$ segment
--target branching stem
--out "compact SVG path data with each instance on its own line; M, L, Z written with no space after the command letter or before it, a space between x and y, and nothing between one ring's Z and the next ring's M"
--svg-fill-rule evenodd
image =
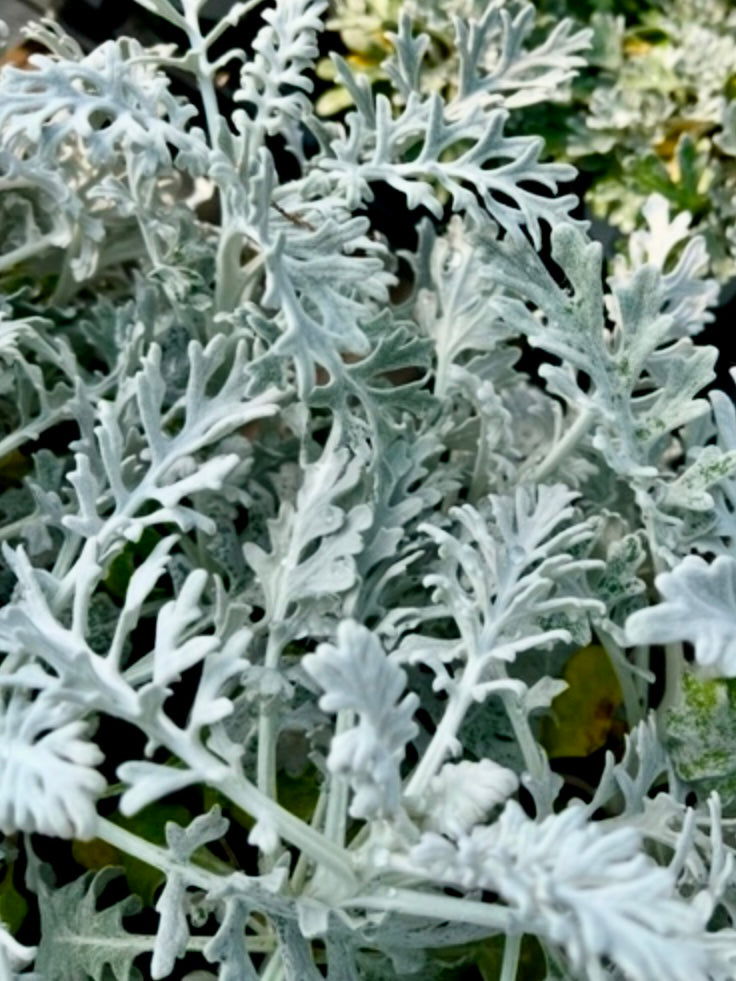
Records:
M591 409L585 409L577 418L567 431L562 439L553 446L545 457L533 470L528 479L533 482L540 483L546 480L560 464L575 448L591 427L597 414Z
M505 939L502 967L499 981L515 981L518 970L522 938L522 934L508 934Z

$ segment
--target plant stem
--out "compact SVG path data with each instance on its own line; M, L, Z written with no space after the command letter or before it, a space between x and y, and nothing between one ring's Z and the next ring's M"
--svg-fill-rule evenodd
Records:
M507 691L500 691L498 695L501 699L512 727L524 759L526 769L533 781L541 785L545 783L548 777L548 767L545 755L535 739L529 723L527 712L522 708L516 695ZM542 811L547 810L543 806L544 802L540 800L534 795L539 817ZM505 675L505 668L499 666Z
M269 618L269 631L264 662L265 669L277 672L285 642L283 624L288 604L288 577L298 563L299 543L292 538L285 556L280 565L282 578L278 592L278 598ZM275 800L277 795L276 771L276 743L278 734L275 719L275 705L262 700L258 720L257 782L260 791Z
M349 893L357 886L351 857L345 849L328 840L319 832L291 813L274 799L263 793L241 773L237 775L216 755L201 745L192 745L191 738L164 716L145 730L152 741L165 747L195 773L201 775L201 782L217 790L227 799L272 829L275 835L286 840L308 856L318 867L322 866L334 876L330 884L333 891ZM110 715L132 722L131 712L124 711L115 690L110 698L116 702L105 707Z
M480 427L480 431L476 456L468 499L471 503L477 501L486 490L488 485L486 469L488 464L487 457L487 445L486 424L481 416Z
M291 889L293 894L298 895L303 892L311 864L311 858L303 851L298 858L291 879ZM325 783L323 783L309 826L313 829L317 829L322 823L326 810L328 796Z
M50 232L13 249L6 253L0 255L0 272L3 272L21 262L43 252L48 248L63 247L64 243L60 240L57 232Z
M280 948L276 947L269 958L263 971L260 976L262 981L282 981L283 976L283 961L281 955Z
M522 938L522 934L507 934L505 941L502 967L499 981L515 981L517 975Z
M324 837L274 802L266 800L254 803L254 797L259 796L255 787L246 788L241 780L234 794L230 779L213 785L226 797L249 813L254 814L261 820L270 819L278 833L312 858L315 863L324 865L341 880L343 886L349 892L355 887L356 882L346 853L325 840ZM99 818L96 836L156 868L169 872L174 867L185 872L192 884L208 890L222 885L223 877L189 863L178 863L165 848L153 844L103 818Z
M442 718L434 733L430 742L420 761L405 787L405 797L421 797L429 784L447 758L454 755L454 747L457 741L457 733L473 700L472 693L477 680L475 671L469 665L465 670L459 683L452 691L446 708Z
M660 718L671 707L675 704L679 696L685 661L682 644L678 642L673 642L664 645L665 655L665 688L662 699L657 709L657 713Z
M650 683L646 679L645 675L650 676L653 681L655 679L650 667L650 649L649 645L638 645L634 648L633 655L633 662L636 669L637 682L640 693L640 698L642 705L646 705L646 695L647 689L645 686Z
M334 773L330 775L324 831L325 837L339 846L344 848L347 826L347 811L349 796L349 782L344 776ZM333 739L352 728L355 722L355 713L351 710L341 710L337 716Z
M198 865L178 862L166 848L154 844L105 818L99 818L95 833L97 838L132 856L150 866L168 874L175 870L182 873L189 884L207 891L220 887L226 877L207 870Z
M276 748L277 732L274 717L275 705L264 699L259 710L258 734L257 772L256 777L259 790L274 800L277 798L276 763ZM281 645L277 637L277 630L272 628L269 634L265 662L266 669L277 670L281 652Z
M21 534L25 528L43 523L43 518L42 520L36 512L0 527L0 541L7 540Z
M674 643L664 644L665 656L665 685L663 697L657 709L657 714L660 719L665 711L676 702L680 687L685 661L682 643ZM641 512L647 536L655 577L661 573L667 571L667 565L663 558L656 538L654 520L655 508L648 494L641 494L638 502Z
M596 632L607 654L620 686L627 720L630 728L637 724L644 716L643 706L631 671L622 649L606 631L598 627Z
M209 60L207 42L201 32L198 12L195 6L185 1L183 5L186 25L185 29L188 37L191 52L196 55L197 61L196 73L199 84L205 118L211 146L216 149L221 148L221 143L223 119L219 111L213 77L213 70Z
M0 440L0 459L26 443L38 440L43 433L62 422L75 417L74 410L70 400L58 407L38 416ZM88 389L90 400L96 402L103 398L113 386L119 382L117 375L117 368L96 385Z
M544 481L569 454L588 431L594 422L596 414L592 409L585 409L577 418L567 431L562 439L553 446L545 457L533 470L528 479L538 483Z
M514 918L518 916L512 909L490 903L458 898L435 893L429 893L407 888L390 888L381 893L354 896L342 902L344 908L400 913L406 915L432 919L444 922L474 924L487 928L489 933L510 932L513 928Z
M235 782L230 773L226 779L212 783L223 795L248 813L254 815L258 821L267 822L277 834L308 855L317 866L322 865L334 873L348 890L354 888L356 882L349 855L344 849L329 841L321 834L264 794L243 777Z

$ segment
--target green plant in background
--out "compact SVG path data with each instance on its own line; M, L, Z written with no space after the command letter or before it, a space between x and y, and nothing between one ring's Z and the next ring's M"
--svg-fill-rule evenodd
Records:
M705 238L713 271L722 282L736 273L736 236L733 230L736 207L736 11L728 0L675 0L643 9L637 20L628 22L621 16L599 14L591 19L595 41L590 63L595 70L579 85L567 148L570 158L595 174L587 199L594 213L604 217L626 234L641 225L641 211L645 198L654 191L664 196L675 211L687 211L693 216L693 230Z
M584 980L728 981L736 975L732 777L705 717L712 706L722 735L731 730L731 685L736 673L736 411L724 392L701 393L713 378L716 349L696 344L715 291L703 268L704 244L663 196L650 198L642 226L610 272L558 185L575 176L569 164L541 160L542 139L506 130L511 118L570 78L588 36L563 23L525 49L525 13L514 27L496 5L483 23L461 18L447 54L458 75L447 87L422 82L432 42L400 11L383 93L339 58L335 68L355 107L341 122L317 116L310 95L326 5L320 0L235 3L225 21L202 34L199 0L138 0L181 32L181 47L144 48L132 39L109 41L87 54L50 23L30 30L48 53L0 73L0 538L0 975L53 981L181 977L187 970L231 981ZM401 246L373 226L372 201L384 185L396 193L395 229L425 210L415 243ZM214 57L212 46L256 6L263 17L246 47ZM235 113L221 113L214 80L221 65L240 65ZM168 72L189 75L200 96L196 105L171 93ZM564 762L608 750L581 778ZM218 218L207 221L198 204L214 195ZM533 375L520 358L530 347L540 355Z
M426 38L417 84L423 91L439 91L448 99L471 98L475 104L512 109L569 98L569 82L585 61L580 55L591 46L591 29L574 30L570 17L538 17L531 3L508 4L503 0L454 0L423 3L394 0L348 0L336 3L327 26L338 31L349 52L346 62L379 87L389 79L386 70L402 12ZM341 84L323 94L316 105L319 112L329 115L352 104L350 90ZM327 58L319 62L317 71L323 78L341 80L334 59Z
M477 25L484 25L484 68L488 78L497 78L484 95L499 105L528 108L511 119L512 130L543 135L552 158L572 160L587 176L586 202L591 212L626 234L642 227L642 208L652 192L664 197L675 212L688 212L692 218L692 233L704 236L712 272L724 283L736 273L736 235L734 231L736 185L736 12L729 0L652 0L646 4L615 2L568 3L564 0L548 0L534 4L513 0L458 1L407 6L430 39L422 84L448 94L460 81L454 54L455 16L474 17ZM380 65L390 52L400 4L386 0L336 0L333 24L350 53L347 60L380 87L387 79ZM317 107L328 115L349 104L349 91L339 86L323 95ZM325 77L335 77L331 61L325 60L319 68Z

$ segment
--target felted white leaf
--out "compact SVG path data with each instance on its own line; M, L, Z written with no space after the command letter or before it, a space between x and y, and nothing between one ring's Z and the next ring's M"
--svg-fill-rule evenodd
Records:
M713 319L712 307L716 305L719 288L715 279L704 278L708 267L708 252L702 235L694 236L690 227L691 215L683 210L670 217L670 204L660 193L649 195L640 210L648 228L632 232L628 242L629 262L618 256L614 262L615 278L611 280L614 288L624 284L630 276L632 270L645 264L655 265L662 274L664 302L672 319L670 334L672 338L697 334ZM676 262L671 261L673 255L680 243L686 243Z
M119 766L117 773L121 781L129 785L122 795L120 802L120 810L125 816L134 814L147 805L167 795L178 791L197 782L200 778L200 774L188 769L182 769L142 760L131 760Z
M271 551L267 552L255 543L249 541L244 548L245 560L257 574L268 618L277 624L282 620L290 604L331 594L342 594L354 585L357 574L354 555L360 551L362 544L360 532L370 526L371 512L366 504L343 510L336 501L352 492L362 476L362 458L351 454L347 447L336 448L337 434L334 430L319 460L304 466L302 480L294 501L283 500L277 518L268 521Z
M156 910L160 916L151 961L151 976L155 979L169 978L177 959L185 955L188 947L190 935L187 917L187 877L177 867L168 872L165 885L156 903ZM181 865L185 865L196 850L212 841L224 836L228 827L228 821L222 817L219 806L215 806L207 813L196 818L185 828L173 822L166 822L166 833L167 844L173 856Z
M170 977L177 959L185 955L190 936L185 908L186 896L185 882L181 874L172 871L167 877L164 887L156 903L155 908L160 917L151 960L151 976L154 980Z
M608 975L604 965L611 961L630 981L651 981L666 963L670 981L703 981L723 966L719 956L707 948L707 918L697 904L678 896L673 870L659 866L643 850L639 833L631 826L606 827L602 822L587 821L585 808L573 804L539 822L531 820L514 800L508 802L498 821L489 826L478 826L454 843L434 832L427 832L410 853L418 871L430 872L440 881L466 889L487 889L498 893L541 936L564 949L577 976L603 981Z
M665 601L634 613L626 621L626 633L631 644L662 644L674 641L688 641L694 645L696 662L711 675L727 678L736 677L736 559L727 555L718 556L710 566L701 556L688 555L670 572L660 573L654 582Z
M345 620L338 627L337 645L321 644L316 653L302 658L302 666L319 684L324 692L320 699L320 707L331 714L347 710L358 713L358 724L333 737L327 763L331 771L348 776L355 792L349 812L355 817L370 818L395 815L400 803L401 787L399 768L407 743L418 731L412 717L419 698L413 693L405 694L406 673L387 658L375 634L353 621Z
M309 101L305 94L311 92L313 85L307 74L319 52L316 33L322 29L320 17L326 7L325 0L286 0L277 5L275 9L267 8L263 15L264 24L253 41L254 58L244 64L241 72L240 87L233 98L253 106L254 117L252 123L254 129L262 127L269 135L280 133L286 125L298 119L309 108Z
M435 570L425 577L424 584L434 588L435 603L455 620L467 661L478 665L495 660L513 661L521 651L550 644L558 639L568 641L571 635L555 617L561 614L586 621L588 614L600 610L599 602L570 587L577 576L587 570L601 567L597 561L573 556L573 550L583 551L596 530L590 520L568 524L575 511L571 505L576 494L562 485L519 486L514 494L491 496L492 517L469 504L451 509L457 528L449 531L428 523L420 526L439 546L440 559Z
M478 762L464 761L456 764L447 762L432 780L421 804L424 815L422 824L426 828L454 838L466 833L486 819L494 807L504 802L519 786L518 778L514 772L487 759Z
M21 691L16 690L0 698L0 830L7 834L23 831L64 838L88 839L94 836L97 817L95 801L107 784L104 778L95 768L103 761L103 755L97 746L86 740L87 724L78 718L76 707L43 693L32 700Z
M24 946L11 935L0 919L0 977L13 978L11 971L17 970L29 964L35 958L37 947ZM0 21L0 40L2 37L2 25Z

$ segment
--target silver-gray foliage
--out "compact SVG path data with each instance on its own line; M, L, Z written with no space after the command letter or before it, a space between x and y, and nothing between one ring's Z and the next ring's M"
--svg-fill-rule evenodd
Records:
M650 709L651 645L665 644L666 688L661 715L682 697L683 641L694 644L696 667L735 677L736 417L724 393L701 394L712 379L716 352L692 339L708 321L715 286L702 276L702 242L691 238L673 268L664 236L685 233L654 198L642 232L610 275L560 185L573 169L544 159L541 139L506 134L508 112L546 97L578 69L588 34L571 35L568 22L528 49L530 7L496 0L480 20L472 3L455 22L457 86L447 98L418 84L426 37L415 35L407 6L386 68L395 91L380 94L339 58L335 68L355 103L343 122L324 121L312 109L312 76L327 5L321 0L236 3L208 35L200 29L201 0L137 0L180 32L181 46L147 48L123 38L86 53L51 22L29 29L48 53L34 56L31 70L0 69L0 592L0 860L4 882L38 904L40 929L29 947L0 921L0 977L89 978L181 977L182 957L230 981L440 977L434 950L504 937L503 979L515 977L522 933L538 936L550 978L724 980L735 977L734 858L717 795L691 809ZM565 686L559 675L571 652L594 643L617 672L628 742L621 760L611 755L587 803L561 804L563 779L546 758L539 721ZM157 928L137 930L132 898L109 902L115 859L138 858L164 882L148 908ZM69 882L40 860L39 836L106 847L109 865ZM396 226L424 211L415 246L400 248L374 227L374 199L387 185L396 196ZM261 23L247 49L212 54L225 30L260 11ZM214 79L222 66L239 68L234 113L222 115ZM140 814L168 813L170 794L182 817L157 838ZM170 70L199 87L201 110L171 91ZM518 367L522 347L539 351L539 377Z

